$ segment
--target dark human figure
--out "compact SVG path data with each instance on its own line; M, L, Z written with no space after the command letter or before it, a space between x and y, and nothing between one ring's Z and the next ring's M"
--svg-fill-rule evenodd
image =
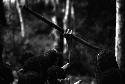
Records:
M121 80L120 69L119 71L118 65L116 61L116 59L114 53L111 51L106 50L102 51L102 52L98 54L98 59L97 64L98 62L97 69L98 73L97 71L98 76L97 74L97 80L98 84L120 84Z
M40 80L39 80L41 84L46 84L44 83L48 81L46 80L53 82L55 82L55 78L57 82L57 78L55 75L54 79L51 74L54 74L54 76L57 71L60 75L62 71L62 75L64 73L63 70L64 69L61 69L62 64L63 66L63 59L62 54L59 53L55 50L49 50L45 52L45 54L41 54L40 56L35 56L28 59L24 64L23 69L24 69L23 74L27 74L27 72L35 72L39 74ZM51 84L55 84L57 83L53 83ZM59 78L59 75L58 76Z
M50 66L47 71L47 77L48 75L47 79L49 83L50 84L59 84L61 83L57 80L59 79L63 79L67 76L66 75L65 71L61 68L63 65L63 60L64 62L62 54L57 52L56 50L50 50L46 52L45 55L47 57L49 57L50 62L51 66L50 64L51 68Z
M61 84L61 81L58 80L65 79L66 77L66 72L61 68L57 66L53 66L49 68L47 72L48 74L47 73L48 77L48 79L47 77L49 84Z

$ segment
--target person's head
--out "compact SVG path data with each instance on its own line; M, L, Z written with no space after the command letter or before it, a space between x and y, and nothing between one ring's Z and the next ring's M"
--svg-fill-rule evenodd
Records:
M99 69L101 70L99 71L103 71L101 72L108 70L112 68L118 68L118 65L116 61L115 55L113 51L105 50L103 51L102 52L98 54L98 61L97 61Z
M49 50L45 52L45 56L49 58L50 63L53 65L53 64L61 67L63 64L64 59L63 61L63 55L60 53L56 51L58 50L52 49L50 50Z

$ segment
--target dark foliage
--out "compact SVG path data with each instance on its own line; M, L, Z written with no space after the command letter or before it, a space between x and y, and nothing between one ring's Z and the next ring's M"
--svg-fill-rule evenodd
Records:
M12 75L12 70L9 65L5 64L1 62L0 63L0 83L5 84L9 84L13 82L14 80L13 73Z

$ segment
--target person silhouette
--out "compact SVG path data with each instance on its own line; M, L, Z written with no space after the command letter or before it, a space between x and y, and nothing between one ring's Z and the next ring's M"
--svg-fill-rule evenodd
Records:
M120 84L121 80L121 76L120 71L118 65L116 61L115 54L114 55L113 51L107 50L105 50L103 51L98 54L97 67L97 73L98 75L97 76L98 84Z
M54 82L57 78L57 76L55 76L55 73L58 72L58 77L62 77L62 76L64 77L65 76L64 73L63 69L61 68L63 65L63 58L62 54L58 52L54 49L50 49L50 50L45 51L45 53L43 53L39 56L34 56L25 61L23 68L23 70L22 74L24 74L24 75L28 73L29 72L34 72L38 73L41 80L39 81L43 84L48 80L52 82ZM56 77L51 77L54 76Z

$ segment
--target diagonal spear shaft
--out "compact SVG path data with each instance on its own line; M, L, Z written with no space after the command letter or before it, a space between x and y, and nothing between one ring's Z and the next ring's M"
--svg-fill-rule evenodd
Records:
M50 26L57 29L59 32L63 34L64 32L63 28L62 28L59 26L53 23L42 16L38 13L29 8L25 6L24 5L23 9L29 12L35 16L39 19L41 20ZM103 50L97 47L98 46L93 45L88 42L73 34L71 34L71 38L72 38L77 41L80 42L80 43L85 45L97 51Z

